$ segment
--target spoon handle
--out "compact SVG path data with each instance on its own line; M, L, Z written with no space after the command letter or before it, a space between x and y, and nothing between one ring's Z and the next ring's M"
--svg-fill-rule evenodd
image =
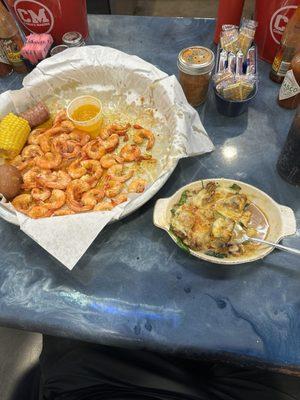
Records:
M249 240L260 243L269 245L279 249L293 254L300 255L300 250L298 249L292 248L278 244L267 241L262 239L256 238L249 238Z

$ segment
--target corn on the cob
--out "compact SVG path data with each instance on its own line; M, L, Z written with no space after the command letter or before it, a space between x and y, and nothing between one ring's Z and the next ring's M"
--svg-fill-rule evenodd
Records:
M0 123L0 150L3 155L7 157L13 157L19 154L24 146L29 135L30 131L30 127L28 122L24 119L13 114L14 113L10 113L4 117Z

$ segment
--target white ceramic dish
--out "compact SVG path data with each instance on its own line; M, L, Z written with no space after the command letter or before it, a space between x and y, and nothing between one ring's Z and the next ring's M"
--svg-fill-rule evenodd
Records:
M183 191L190 189L195 189L201 187L210 181L226 183L227 181L229 186L235 183L242 188L241 192L246 194L251 201L264 213L269 223L269 230L266 239L273 242L277 243L284 237L295 234L296 230L296 221L293 211L288 207L280 205L264 192L253 186L236 180L220 178L221 179L208 179L191 183L181 188L172 196L168 198L158 200L155 206L153 220L155 225L160 228L165 230L176 244L176 237L169 232L171 215L171 209L179 200ZM269 246L259 246L256 252L252 253L251 255L220 259L206 254L204 252L191 250L188 252L196 257L214 263L228 265L233 265L255 261L264 257L272 252L273 248Z

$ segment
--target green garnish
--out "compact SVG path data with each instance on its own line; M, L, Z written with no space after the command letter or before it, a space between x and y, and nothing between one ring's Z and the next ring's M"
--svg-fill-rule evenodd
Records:
M227 254L215 252L215 251L210 250L206 252L205 253L205 254L210 256L222 259L222 258L226 258L227 256Z
M247 229L247 227L242 223L244 222L238 221L238 223L243 229Z
M244 207L244 211L248 209L250 205L250 203L246 203Z
M184 191L181 195L181 197L178 203L179 207L180 206L186 203L187 199L187 191Z
M170 211L173 217L175 215L176 211L175 207L174 209L173 207Z
M218 218L222 217L223 218L227 218L227 217L223 215L223 214L218 211L214 210L214 218Z
M175 239L177 245L184 251L188 253L190 253L190 249L189 248L174 232L172 228L173 227L170 227L169 232Z
M238 185L234 183L232 186L230 186L231 189L237 192L239 192L241 189L242 188Z

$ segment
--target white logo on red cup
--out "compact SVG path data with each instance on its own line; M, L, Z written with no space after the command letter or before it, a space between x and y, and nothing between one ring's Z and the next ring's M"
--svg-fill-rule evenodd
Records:
M17 0L14 4L15 11L23 25L30 31L36 33L48 33L52 30L54 23L54 17L52 13L48 7L41 3L35 0Z
M288 21L290 19L294 12L297 7L297 5L292 5L288 6L285 6L281 8L278 9L272 16L270 22L270 27L269 25L271 35L274 41L278 44L280 44L281 37Z

